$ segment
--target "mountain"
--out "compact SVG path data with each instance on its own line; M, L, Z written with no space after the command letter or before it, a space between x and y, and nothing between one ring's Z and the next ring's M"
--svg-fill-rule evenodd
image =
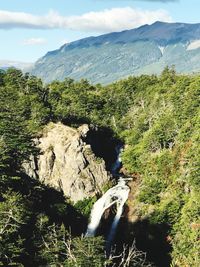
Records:
M166 65L175 65L177 71L181 73L191 73L200 71L200 24L172 23L166 23L157 21L151 25L144 25L135 29L106 34L96 37L89 37L63 45L60 49L49 52L43 57L36 62L32 70L32 74L36 75L42 78L46 83L56 79L62 80L66 77L70 77L76 79L86 78L94 83L101 83L106 84L130 75L149 74L159 74Z
M7 69L11 67L15 67L15 68L23 70L23 71L26 70L28 71L32 66L32 63L24 62L17 61L5 60L0 60L0 68L3 69Z

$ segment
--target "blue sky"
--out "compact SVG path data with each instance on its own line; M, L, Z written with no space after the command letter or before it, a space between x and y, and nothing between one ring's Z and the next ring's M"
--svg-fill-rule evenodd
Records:
M48 51L59 48L62 44L85 37L93 35L99 35L103 33L120 30L134 28L146 23L150 24L157 20L179 22L200 23L200 17L199 13L200 7L200 1L198 0L146 0L138 1L128 0L36 0L32 1L22 0L0 0L0 60L15 60L29 62L33 62L43 55Z

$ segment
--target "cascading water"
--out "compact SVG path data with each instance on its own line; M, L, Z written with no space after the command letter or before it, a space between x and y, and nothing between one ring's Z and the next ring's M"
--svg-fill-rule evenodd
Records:
M115 217L111 226L111 229L108 236L106 249L108 254L109 254L110 248L115 235L116 229L118 225L120 219L123 212L123 208L125 203L128 198L129 192L130 192L130 188L126 185L126 180L130 180L128 179L119 178L118 180L118 184L115 186L109 189L101 198L97 200L92 209L90 218L90 222L87 229L86 236L94 236L101 220L101 218L105 210L112 206L112 205L116 203L117 205L117 211ZM121 162L120 154L123 148L121 145L117 145L116 148L117 158L111 169L113 176L117 175L122 163Z
M122 213L124 204L126 202L130 190L128 186L126 185L124 180L120 179L119 180L118 184L107 191L94 205L91 214L90 218L91 217L86 234L86 236L94 236L99 225L102 216L105 210L112 206L113 204L117 203L117 213L114 220L113 225L111 228L111 232L116 229L117 225Z
M126 186L126 190L124 190L120 192L121 198L119 202L117 202L117 212L114 218L113 222L111 226L111 229L107 238L106 247L106 252L108 256L109 256L113 240L114 239L116 230L122 214L123 212L123 208L125 203L128 198L129 192L130 192L130 188L124 183L126 183L124 179L120 178L118 185L119 183L124 185L122 186Z
M113 175L114 176L118 175L118 172L121 167L122 163L122 161L120 155L123 149L123 146L120 144L119 144L115 147L115 151L117 155L117 157L116 161L112 164L111 168L111 172Z

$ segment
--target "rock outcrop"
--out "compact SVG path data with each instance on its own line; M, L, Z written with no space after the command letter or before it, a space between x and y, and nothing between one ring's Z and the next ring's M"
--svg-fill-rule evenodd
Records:
M23 164L26 173L30 176L38 179L45 184L63 191L66 197L75 202L94 195L101 191L103 185L104 185L109 181L110 177L106 170L104 160L95 157L90 145L85 143L84 139L89 131L88 125L84 125L76 129L64 125L60 123L55 124L50 123L43 131L42 137L35 140L37 146L40 150L40 154L36 157L32 157L30 161Z

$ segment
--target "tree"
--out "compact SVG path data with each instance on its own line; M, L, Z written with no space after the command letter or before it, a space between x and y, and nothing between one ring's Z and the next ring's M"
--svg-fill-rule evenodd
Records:
M25 120L24 107L22 104L19 93L15 87L9 86L0 87L0 147L1 145L0 158L1 165L5 171L5 169L9 170L10 172L14 172L18 169L23 160L28 159L30 154L33 150L32 140L31 139L31 135L27 128L27 124Z
M0 196L4 200L0 202L0 265L7 266L13 266L15 265L20 266L20 259L24 252L24 240L21 234L21 228L27 221L28 217L28 213L26 209L26 204L24 200L20 194L10 191Z

